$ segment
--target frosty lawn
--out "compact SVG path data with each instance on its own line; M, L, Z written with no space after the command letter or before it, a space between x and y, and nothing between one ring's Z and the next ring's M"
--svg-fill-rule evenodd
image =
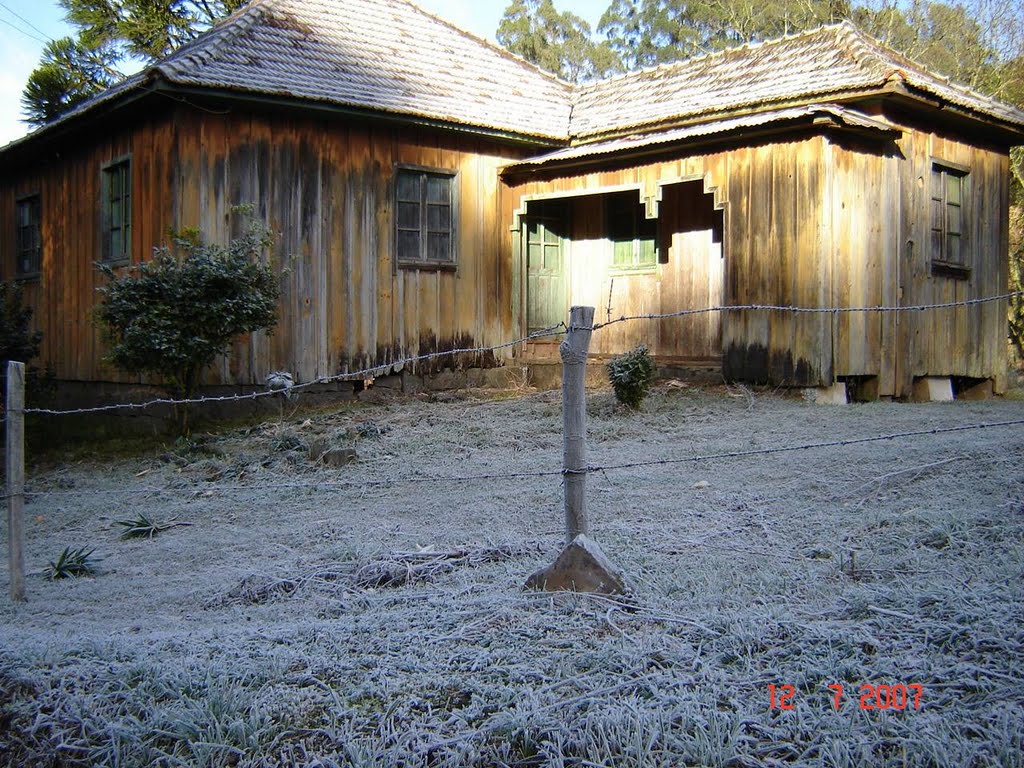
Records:
M557 392L510 399L401 400L238 430L136 457L30 467L27 513L28 604L0 599L0 765L179 766L781 766L1024 766L1024 429L1012 427L809 451L591 474L587 490L592 534L637 587L631 600L523 592L525 578L558 554L563 537L560 477L532 474L561 468L561 415ZM740 390L662 387L635 413L617 407L610 393L589 394L589 460L596 464L642 461L1024 418L1024 402L859 405L831 408ZM50 582L41 573L65 546L96 548L98 576ZM861 709L861 684L921 685L920 708ZM142 515L153 523L185 522L151 537L120 540L122 522ZM355 447L359 462L331 469L308 459L323 446ZM770 686L793 685L792 710L770 709ZM431 477L523 473L515 478L436 482ZM836 682L845 689L839 710L832 705Z

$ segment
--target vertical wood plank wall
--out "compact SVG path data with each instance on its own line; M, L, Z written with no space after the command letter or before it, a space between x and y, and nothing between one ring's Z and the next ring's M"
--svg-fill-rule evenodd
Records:
M32 172L5 179L0 194L0 235L5 279L13 276L14 198L38 191L42 196L43 273L39 281L26 283L26 296L45 335L40 360L53 365L60 380L133 381L102 362L103 348L91 315L103 277L94 265L99 253L99 183L103 164L126 154L133 158L133 261L147 257L154 247L166 242L168 230L197 226L208 240L223 243L239 232L240 218L231 214L232 205L246 204L277 233L272 259L283 275L279 323L273 334L258 333L242 340L205 376L205 384L259 384L270 370L287 369L300 381L387 363L412 355L457 347L499 344L512 336L508 231L498 224L497 167L528 152L464 134L347 121L259 115L236 111L220 117L182 107L164 118L143 121L47 157ZM392 261L392 177L399 162L456 171L459 205L457 270L398 269ZM451 366L449 358L432 366Z
M608 268L610 255L597 224L576 223L582 242L572 242L573 303L593 303L603 321L611 286L613 317L748 303L824 306L830 283L822 264L825 244L821 220L823 207L824 137L772 143L593 173L517 184L507 189L506 215L513 216L532 198L635 187L659 214L662 247L668 247L667 260L654 274L614 275ZM832 377L830 318L777 312L730 312L619 324L595 334L591 348L599 353L615 353L642 342L663 358L682 361L721 360L728 376L743 379L784 383L816 383ZM716 236L716 215L724 219Z
M667 262L656 274L615 277L612 316L665 312L723 304L765 304L806 307L868 307L943 303L1003 294L1007 289L1008 158L1006 152L973 145L964 140L907 127L898 143L823 134L768 142L668 161L516 183L507 188L503 214L513 225L529 199L635 186L645 198L660 200L661 231L672 239ZM796 314L778 311L745 311L621 324L595 334L591 349L610 354L643 342L664 358L720 357L727 378L787 385L828 385L842 377L877 377L880 396L909 396L916 376L992 377L997 392L1006 386L1006 303L994 302L973 307L910 313ZM931 161L942 160L969 169L965 206L968 280L932 275L929 252ZM594 304L603 321L611 275L596 221L579 221L575 222L580 241L573 243L573 303ZM680 178L699 178L705 188L716 187L724 212L724 238L720 247L710 238L710 229L680 236L697 211L710 210ZM720 271L694 269L693 258L712 268L715 252L724 253ZM520 295L516 318L524 312Z
M1008 157L1004 152L973 145L958 139L907 127L896 145L881 153L844 141L830 142L832 259L835 278L830 302L835 306L915 306L957 302L1005 294L1008 289ZM1005 390L1007 365L1005 300L967 307L884 314L844 314L837 316L834 337L837 376L879 376L879 395L909 396L914 378L928 376L993 379L997 393ZM964 266L970 271L966 280L932 273L930 248L932 163L938 161L966 169L964 217Z
M816 133L641 163L535 179L499 182L499 168L530 152L478 137L430 129L244 112L213 116L181 106L171 115L144 117L120 130L92 134L35 160L28 171L0 171L0 249L4 279L13 278L14 200L23 194L41 194L43 250L42 279L24 285L44 337L41 363L53 365L60 380L134 381L102 363L103 347L91 315L103 277L93 264L99 253L99 184L103 164L131 155L133 178L133 260L145 259L171 228L197 227L211 240L223 242L240 230L230 207L247 202L279 235L272 257L284 274L280 323L275 332L242 339L207 376L206 383L259 384L270 370L287 369L300 381L385 363L428 351L502 343L524 332L524 274L516 227L529 198L572 197L571 301L592 304L603 321L611 293L611 317L730 304L768 304L816 307L932 304L1006 293L1008 162L1006 151L907 126L901 139L889 144ZM838 377L878 377L880 395L908 396L915 376L994 378L997 392L1006 387L1005 301L973 307L914 313L828 315L754 311L622 323L594 335L594 353L612 354L643 342L667 360L719 360L729 378L797 385L828 385ZM458 172L458 270L398 269L392 259L392 177L400 162ZM966 280L932 274L929 247L931 162L943 161L967 168ZM663 264L645 274L613 274L600 195L611 189L631 189L659 220Z

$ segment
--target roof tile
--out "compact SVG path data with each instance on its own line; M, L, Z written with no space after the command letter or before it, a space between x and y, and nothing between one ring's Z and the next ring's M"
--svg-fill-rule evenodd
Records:
M492 44L463 31L404 0L254 0L160 62L118 84L59 118L57 125L146 86L162 75L170 84L285 97L499 131L543 142L587 142L777 110L786 106L841 101L847 95L884 88L894 80L963 110L1002 122L1024 134L1024 111L948 81L878 43L848 22L623 75L582 86L572 86Z
M846 21L776 40L744 46L611 78L581 87L576 95L569 133L581 139L676 121L712 120L726 112L767 110L786 102L820 100L850 92L883 87L894 74L904 79L905 83L965 109L1024 127L1024 112L932 74L909 59L887 49Z
M476 38L402 0L255 0L245 9L159 64L159 70L172 83L261 93L265 92L458 123L551 139L565 139L568 122L570 86L490 43Z

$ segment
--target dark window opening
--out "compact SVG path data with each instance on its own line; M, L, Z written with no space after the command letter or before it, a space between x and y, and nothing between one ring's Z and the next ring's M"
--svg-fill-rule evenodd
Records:
M403 168L396 171L395 202L395 248L398 266L413 268L456 267L456 222L454 173Z
M950 167L933 162L931 176L931 207L930 252L933 274L963 279L969 278L970 273L967 257L964 228L967 185L968 173L964 170Z
M122 160L105 167L102 173L101 207L102 221L101 231L102 241L101 248L103 261L110 262L127 261L131 256L131 218L132 198L131 167L130 160Z
M41 270L41 204L39 195L32 195L16 201L16 276L22 278L28 278L37 276Z

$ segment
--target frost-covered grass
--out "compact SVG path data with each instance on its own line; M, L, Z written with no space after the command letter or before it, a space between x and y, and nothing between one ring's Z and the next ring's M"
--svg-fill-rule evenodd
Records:
M527 575L556 556L563 530L558 476L436 483L423 478L558 469L561 451L559 402L553 393L512 400L467 399L363 405L209 437L195 444L114 461L59 464L29 471L32 490L47 493L27 505L29 604L15 606L0 596L0 765L120 766L1024 766L1024 429L1013 427L797 453L646 467L591 475L588 494L594 537L631 578L636 592L629 600L522 592ZM591 462L643 461L1024 417L1024 403L874 404L832 409L755 392L662 387L635 413L616 406L610 392L590 394ZM98 575L50 583L42 575L45 564L68 545L96 548ZM863 684L920 684L920 708L861 710L858 689ZM144 539L120 540L118 520L148 518L191 523ZM332 470L309 460L321 445L356 448L360 461ZM792 710L769 709L770 686L793 685ZM836 712L829 684L843 683L845 699Z

